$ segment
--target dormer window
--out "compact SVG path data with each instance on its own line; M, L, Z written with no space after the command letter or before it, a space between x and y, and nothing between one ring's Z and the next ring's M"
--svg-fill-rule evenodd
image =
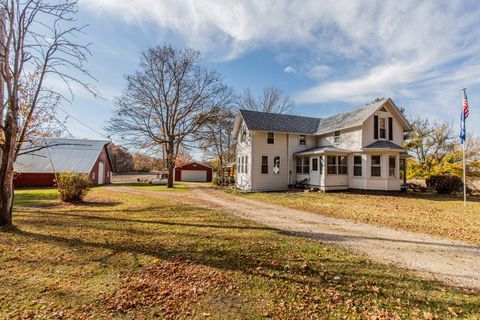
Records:
M340 143L340 131L335 131L334 134L334 143L336 144Z
M379 118L379 138L382 139L386 139L386 118Z
M267 144L274 144L274 132L268 132L267 137Z
M304 135L300 135L299 144L302 145L306 145L306 136Z

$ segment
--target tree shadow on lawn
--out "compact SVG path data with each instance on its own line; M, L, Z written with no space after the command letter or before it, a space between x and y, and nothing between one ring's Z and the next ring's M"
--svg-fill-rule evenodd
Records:
M250 245L238 243L239 239L230 239L221 235L203 234L189 230L200 242L188 242L176 241L166 244L159 240L147 242L143 241L113 242L100 242L16 229L9 231L28 240L52 244L63 247L72 248L83 248L90 251L99 249L108 250L112 252L109 256L125 253L140 255L148 255L163 260L174 259L208 266L232 272L240 272L247 275L260 277L266 280L280 281L320 289L333 289L341 294L346 299L352 296L359 299L364 299L367 293L371 299L383 298L405 302L404 308L411 308L413 304L422 308L431 308L433 303L442 308L447 306L471 310L480 310L480 299L471 303L457 302L452 301L448 296L431 295L428 300L408 294L413 286L417 290L429 295L432 291L441 292L445 286L436 281L428 281L412 276L409 272L397 271L392 272L391 267L374 264L358 258L352 259L347 255L319 256L309 260L283 258L285 253L279 253L275 232L268 237L258 237L258 245L254 242ZM378 295L371 291L372 286L378 286L383 291ZM296 235L286 234L293 241L298 240ZM348 286L353 283L357 284L354 291ZM190 227L189 224L180 224L181 227ZM221 244L211 247L213 241ZM409 298L404 301L407 293ZM227 229L225 226L216 226ZM174 239L176 234L171 234ZM472 290L467 293L472 295ZM299 252L295 250L291 254ZM201 226L210 227L206 224Z

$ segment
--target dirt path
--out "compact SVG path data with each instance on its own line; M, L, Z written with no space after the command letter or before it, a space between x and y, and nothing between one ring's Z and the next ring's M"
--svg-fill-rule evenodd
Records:
M471 245L456 241L448 240L422 234L398 230L327 217L321 215L282 207L228 194L222 191L198 186L194 186L188 197L183 194L185 201L194 200L199 204L210 203L210 207L281 230L291 232L316 239L328 243L334 244L365 255L373 260L391 264L413 270L448 283L480 290L480 246Z

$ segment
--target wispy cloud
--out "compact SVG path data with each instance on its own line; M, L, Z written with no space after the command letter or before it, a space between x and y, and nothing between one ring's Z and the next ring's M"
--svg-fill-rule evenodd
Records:
M283 72L288 73L296 73L296 69L292 66L288 65L290 66L286 66L283 70Z
M480 68L471 66L480 66L480 21L480 5L470 1L386 1L382 0L360 1L339 0L332 2L293 0L276 1L274 5L268 1L232 1L196 0L185 1L167 0L161 1L139 0L84 0L80 3L98 14L111 14L133 24L155 23L158 27L174 31L188 45L207 53L213 53L224 59L234 59L257 48L274 46L279 52L291 50L306 52L311 61L303 61L304 65L286 60L282 64L287 66L284 71L302 73L314 80L312 86L301 91L295 96L297 103L318 103L334 101L357 102L366 102L373 97L390 95L415 101L429 90L435 102L445 105L456 102L445 92L461 85L477 85L480 78Z

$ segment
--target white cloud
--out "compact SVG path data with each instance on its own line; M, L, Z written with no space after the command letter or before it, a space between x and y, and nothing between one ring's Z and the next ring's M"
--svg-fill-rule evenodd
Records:
M283 70L284 73L296 73L296 69L293 66L289 65L290 66L286 66Z
M434 92L439 103L445 106L454 99L444 99L446 90L465 85L479 85L480 69L469 66L480 65L480 30L479 26L480 6L474 2L462 1L386 1L382 0L360 1L339 0L335 1L295 0L271 1L162 0L84 0L80 3L95 13L113 15L133 24L144 24L151 23L174 32L188 45L224 59L232 59L260 47L272 47L294 53L284 55L285 72L294 71L289 67L294 64L297 72L304 72L317 82L313 86L296 94L297 103L319 103L332 101L367 102L373 97L390 95L416 101L424 101L426 91ZM304 65L293 61L296 52L305 52L310 61L303 61Z

